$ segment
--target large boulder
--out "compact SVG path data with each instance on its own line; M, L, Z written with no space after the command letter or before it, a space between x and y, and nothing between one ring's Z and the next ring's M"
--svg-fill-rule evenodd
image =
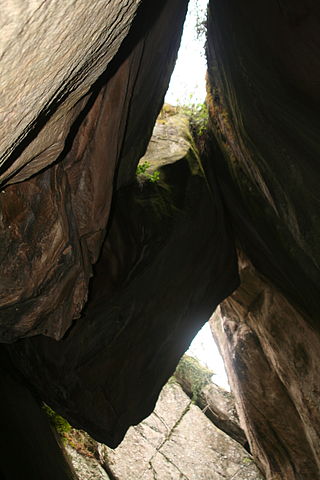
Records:
M0 2L1 14L1 114L0 131L1 135L0 152L1 182L9 178L13 181L22 180L52 163L63 149L66 136L74 119L83 105L83 99L99 76L103 73L119 49L129 30L142 1L106 1L98 0L89 4L85 1L63 2L56 0L45 1L29 1L23 2Z
M1 195L0 240L0 341L11 342L21 337L42 334L58 339L64 335L74 319L79 317L87 299L89 279L92 275L92 266L98 258L107 227L114 188L134 180L136 165L146 149L154 123L160 109L177 53L187 0L176 1L156 6L145 1L139 10L129 33L111 64L107 64L111 53L105 53L105 45L96 51L92 48L81 52L84 62L92 69L91 84L102 71L93 69L99 60L105 71L86 96L80 86L74 85L71 96L80 95L76 108L77 120L72 124L62 112L57 124L64 132L59 141L65 149L58 159L58 151L52 157L42 144L41 149L43 161L38 165L38 156L28 155L28 166L34 175L28 180L3 187ZM49 108L48 117L34 141L54 142L54 129L49 125L50 136L45 128L54 116ZM44 9L48 18L42 22L59 23L60 12ZM127 30L128 18L118 11L118 16L126 25L117 25L123 36ZM111 21L114 14L115 2L110 2L109 9L104 3L105 15ZM58 49L56 55L61 62L74 61L63 51ZM25 155L32 143L25 138L18 148ZM98 10L99 23L86 17L91 28L103 28ZM62 109L70 104L69 95L61 105ZM43 5L36 15L45 15ZM72 46L63 43L68 53ZM15 182L22 179L15 176L10 179ZM132 2L125 2L126 12ZM38 105L35 98L34 115ZM58 9L59 2L51 2ZM88 15L81 8L79 14ZM66 8L62 12L73 14ZM155 54L160 44L162 50ZM104 28L100 42L106 33ZM48 167L54 159L55 165ZM167 15L172 23L167 23ZM57 84L61 78L57 75Z
M160 144L159 154L147 152L150 165L158 162L159 179L152 182L151 172L137 177L133 184L118 189L106 238L91 281L91 294L81 318L76 321L66 336L58 342L48 337L36 336L21 340L5 348L12 360L44 400L76 426L87 431L100 441L114 447L121 441L129 425L137 424L152 411L162 387L174 370L179 359L189 345L193 337L219 303L237 287L238 279L235 252L224 219L224 213L217 188L209 190L185 118L177 115L168 122L167 134L163 136L163 120L156 126L151 150L155 143ZM170 142L176 142L177 135L181 136L179 156L174 148L163 166L163 148L170 152Z

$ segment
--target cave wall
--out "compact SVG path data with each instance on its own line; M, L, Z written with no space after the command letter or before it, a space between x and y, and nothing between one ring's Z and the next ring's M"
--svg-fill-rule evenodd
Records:
M169 377L197 331L209 317L212 311L238 284L238 277L235 251L225 220L218 187L209 189L199 161L199 157L188 128L188 120L176 114L175 119L160 120L154 132L154 143L160 148L144 156L158 167L160 177L158 182L152 182L147 178L138 178L114 191L109 223L99 258L94 267L88 301L82 315L59 341L44 335L31 336L7 345L5 351L36 392L39 397L64 416L75 426L86 430L98 440L114 447L119 444L129 426L138 423L152 411L162 387ZM163 151L171 152L164 161ZM75 177L71 170L69 186ZM75 141L75 152L79 144Z
M236 398L240 418L254 456L259 462L268 479L309 479L318 478L319 471L319 334L306 324L306 318L292 306L284 296L257 273L251 264L243 262L241 270L241 286L226 300L221 304L221 314L216 314L211 321L212 330L225 360L229 379Z
M215 137L214 152L221 151L207 167L208 171L215 170L236 239L240 259L241 281L239 289L221 305L222 320L216 320L214 331L219 341L236 398L240 416L252 450L262 466L268 479L310 479L319 477L318 427L319 417L319 264L318 180L319 132L319 76L320 70L319 3L314 1L296 2L210 1L209 8L207 54L208 62L209 105L212 131Z
M160 390L194 335L215 307L239 285L234 240L249 259L250 269L243 268L241 288L223 305L225 334L221 342L235 390L242 421L254 452L270 479L285 477L294 480L319 477L317 365L320 303L318 195L317 161L319 150L319 4L315 1L210 1L208 24L208 102L212 136L208 135L200 166L195 146L191 143L182 157L160 167L160 184L139 181L135 176L138 159L144 154L173 69L188 0L94 3L94 8L79 0L69 5L53 0L49 2L25 2L23 9L2 3L3 67L0 220L0 324L1 356L11 361L9 369L20 371L34 399L47 401L72 422L112 446L118 445L128 427L151 412ZM265 408L271 419L255 412L263 398L266 391ZM284 417L299 434L285 432Z
M108 63L108 57L99 60L107 68L92 87L87 96L78 86L79 99L73 116L78 115L76 121L65 126L66 116L60 112L65 130L62 140L64 149L60 156L54 156L55 164L26 181L2 186L1 203L1 306L0 310L1 328L0 337L2 342L10 342L23 336L42 334L58 339L62 337L74 319L79 317L87 299L88 286L92 271L91 264L95 263L99 254L107 226L114 185L120 186L134 178L136 164L146 148L154 122L160 109L177 53L187 2L178 0L168 6L160 5L155 9L153 4L146 2L141 6L130 31L113 61ZM44 160L40 167L31 157L29 161L34 173L51 164L54 159L43 150ZM86 60L91 66L96 77L94 52L89 56ZM20 150L26 148L24 139L16 150L16 162L20 162ZM44 134L46 141L55 140L51 129L49 135ZM128 19L119 10L118 15L124 21ZM169 14L172 24L167 25L166 19ZM11 182L21 180L19 176L11 178ZM52 117L49 113L45 123L50 122ZM123 166L124 174L120 172L120 162ZM37 122L45 121L40 115ZM53 21L57 12L52 11Z
M231 177L231 188L226 179L222 178L225 202L229 204L238 237L242 247L256 267L273 282L317 322L319 314L319 233L318 210L319 203L317 159L319 155L319 77L320 73L319 4L315 1L295 2L262 1L258 2L246 1L243 5L231 0L226 2L211 1L209 5L208 36L207 52L208 58L209 101L211 112L212 128L224 153L227 172Z

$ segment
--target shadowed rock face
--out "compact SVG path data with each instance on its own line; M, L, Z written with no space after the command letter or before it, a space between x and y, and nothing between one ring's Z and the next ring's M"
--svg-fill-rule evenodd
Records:
M115 58L104 74L92 88L91 93L80 100L76 106L77 113L81 112L68 137L64 134L65 150L57 160L56 164L26 181L5 187L1 193L0 246L1 269L0 292L0 337L2 342L9 342L25 336L43 334L60 339L72 323L72 319L79 317L87 299L88 285L92 272L91 264L96 263L105 234L115 182L120 186L134 178L136 165L146 148L155 119L161 107L164 95L175 60L187 1L176 0L166 7L162 5L156 11L154 4L146 2L139 11L129 35ZM43 167L51 164L52 158L47 157ZM168 25L166 19L169 14L172 24Z
M212 128L223 155L215 167L238 244L256 268L243 264L240 289L222 304L223 319L219 339L237 400L243 427L246 431L252 450L260 460L268 479L311 479L319 477L319 370L319 261L320 257L318 209L319 203L318 173L319 137L320 15L319 3L314 1L294 2L238 2L231 0L224 2L210 1L208 29L209 102Z
M92 8L80 0L68 5L61 2L28 2L22 13L2 4L4 112L1 158L0 277L0 336L3 352L24 375L35 393L77 425L112 446L118 444L130 424L136 423L151 412L160 390L194 335L218 303L239 285L233 242L233 234L256 270L243 270L243 285L224 306L226 338L224 351L251 446L271 479L310 480L319 477L318 351L320 303L318 193L320 52L318 1L210 1L208 22L209 104L212 131L217 141L215 153L201 158L206 174L205 180L191 144L182 156L161 167L160 183L135 180L136 163L144 153L170 77L178 47L187 0L98 2ZM212 152L213 139L207 141L206 152ZM262 403L265 411L256 412Z
M121 440L129 425L137 423L151 412L163 385L172 373L180 357L197 331L207 319L218 303L236 287L238 278L233 247L224 223L223 208L220 203L218 189L209 191L190 142L185 141L184 152L180 159L161 167L159 182L137 179L134 184L117 190L108 231L91 283L90 297L82 316L59 342L42 336L22 340L8 347L12 360L35 387L43 399L70 420L73 425L83 428L99 440L115 447ZM184 123L177 122L178 127L170 129L172 136L186 134ZM170 137L158 142L170 142Z
M320 7L318 1L290 2L267 1L238 3L234 0L210 2L208 28L208 69L210 89L209 99L213 130L225 155L225 163L232 180L232 186L224 185L222 189L234 222L237 235L243 248L255 266L313 318L317 324L320 312L319 295L320 281L319 268L320 262L318 210L319 206L318 169L320 120L319 116L320 78Z
M319 477L319 363L320 340L318 334L306 324L306 319L291 306L284 296L258 276L252 267L244 264L241 273L241 287L221 304L221 319L218 315L211 320L212 328L226 362L229 378L237 402L241 423L245 430L254 456L259 460L268 479L313 479Z

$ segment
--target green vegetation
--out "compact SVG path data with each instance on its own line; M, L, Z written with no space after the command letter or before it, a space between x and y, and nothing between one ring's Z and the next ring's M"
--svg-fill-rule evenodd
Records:
M160 173L157 169L151 174L146 171L152 166L149 162L145 161L138 164L136 171L136 175L138 176L142 176L146 179L154 183L158 181L160 178Z
M52 410L48 405L44 404L43 405L43 410L45 411L49 418L52 425L56 430L59 435L63 438L65 437L67 433L69 433L72 427L71 426L64 418Z
M204 386L211 382L211 378L214 372L201 365L199 361L192 357L187 355L183 355L175 371L174 376L177 379L178 383L188 383L192 392L192 400L196 402Z
M193 134L196 138L201 138L207 132L209 115L208 110L206 103L196 103L192 102L192 96L194 95L190 94L190 103L183 105L179 105L179 111L185 115L188 116L191 130Z
M75 449L81 454L89 457L93 457L97 455L97 443L85 432L81 430L77 430L72 427L63 417L58 414L47 405L43 404L42 408L48 416L51 424L58 434L63 444L68 444Z

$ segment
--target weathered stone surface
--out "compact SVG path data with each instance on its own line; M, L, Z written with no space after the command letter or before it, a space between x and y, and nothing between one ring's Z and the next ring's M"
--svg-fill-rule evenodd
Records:
M229 480L233 479L242 480L262 480L263 478L254 463L252 458L240 445L214 426L200 409L192 403L191 399L183 392L179 384L170 381L162 390L154 411L150 416L137 426L130 428L123 441L117 449L113 450L101 444L98 447L101 462L110 474L111 478L119 480L131 479L152 480L156 479L167 480ZM86 480L83 476L79 474L79 480Z
M237 442L232 441L230 438L214 427L195 405L191 405L189 410L183 417L170 438L163 446L160 452L164 457L169 459L169 462L176 466L176 474L174 478L179 479L180 472L184 472L182 478L190 480L250 479L261 480L263 478L259 473L248 453L239 446Z
M88 91L97 78L101 75L117 52L128 32L141 1L121 1L111 0L107 2L98 0L90 4L82 0L67 2L52 0L46 2L38 1L20 1L12 3L1 1L1 104L0 126L1 176L2 181L16 173L15 180L21 180L43 168L54 161L62 150L67 133L78 110L75 105Z
M189 118L174 107L167 104L166 103L161 111L155 126L145 155L140 160L140 164L146 162L151 165L149 166L148 171L152 172L162 166L173 163L184 157L186 153L190 148L190 135L188 126L189 122Z
M320 312L320 262L318 209L319 175L318 167L320 120L319 113L320 79L320 6L318 1L288 1L264 0L257 2L250 0L244 4L233 0L223 1L210 1L209 6L208 35L208 76L210 91L208 98L213 128L225 157L228 173L232 179L231 184L227 179L227 174L220 168L222 192L242 248L258 270L266 276L307 313L317 325Z
M68 444L64 447L66 451L72 464L78 479L81 480L110 480L110 479L106 472L102 467L98 460L93 457L82 455L74 448Z
M208 27L208 79L210 87L208 99L212 128L223 154L212 168L218 175L222 193L238 244L256 268L256 273L249 268L242 271L242 286L223 306L223 331L221 337L232 383L241 412L242 426L246 431L253 453L258 455L269 479L298 479L319 478L319 408L319 365L320 263L318 207L319 173L318 167L320 120L319 114L320 39L319 32L320 7L317 1L287 2L267 1L239 3L235 0L210 1Z
M26 181L5 188L0 196L1 207L0 228L0 340L6 343L25 336L43 334L59 340L70 326L73 319L78 318L87 299L88 285L92 272L91 264L95 263L99 255L106 230L113 193L115 172L118 168L117 181L120 186L133 179L137 162L144 152L151 133L153 124L162 104L162 100L176 56L186 5L186 0L177 0L155 10L155 6L147 3L141 8L126 40L115 59L95 86L90 97L79 103L77 107L81 114L69 133L64 152L58 164ZM171 24L176 26L173 31L167 24L166 15L171 17ZM124 164L125 175L120 175L119 163ZM161 42L161 53L155 56L154 51ZM153 28L147 32L148 19ZM143 104L139 95L143 87Z
M268 479L305 480L318 478L320 473L319 464L319 364L320 341L318 334L305 322L305 318L295 309L288 302L278 291L259 276L250 265L245 264L241 272L241 287L221 305L222 319L218 316L212 322L213 331L219 342L228 370L228 374L236 400L242 426L245 430L253 453L260 461Z
M190 343L196 332L209 317L215 306L236 287L238 279L233 245L225 226L223 207L220 203L218 189L209 192L193 146L186 144L183 158L160 168L160 178L158 182L140 179L130 186L119 189L114 201L112 217L104 244L91 281L91 294L83 315L59 342L40 336L22 340L6 348L15 363L50 406L67 418L75 426L86 430L96 439L115 447L122 439L129 425L138 423L152 411L162 387L174 370L179 359ZM223 250L217 250L222 244Z
M211 381L212 373L200 365L200 363L194 358L184 355L180 361L174 375L176 379L184 391L195 403L209 419L212 423L242 445L247 447L247 439L245 434L239 424L239 419L236 411L234 397L232 393L228 392Z

